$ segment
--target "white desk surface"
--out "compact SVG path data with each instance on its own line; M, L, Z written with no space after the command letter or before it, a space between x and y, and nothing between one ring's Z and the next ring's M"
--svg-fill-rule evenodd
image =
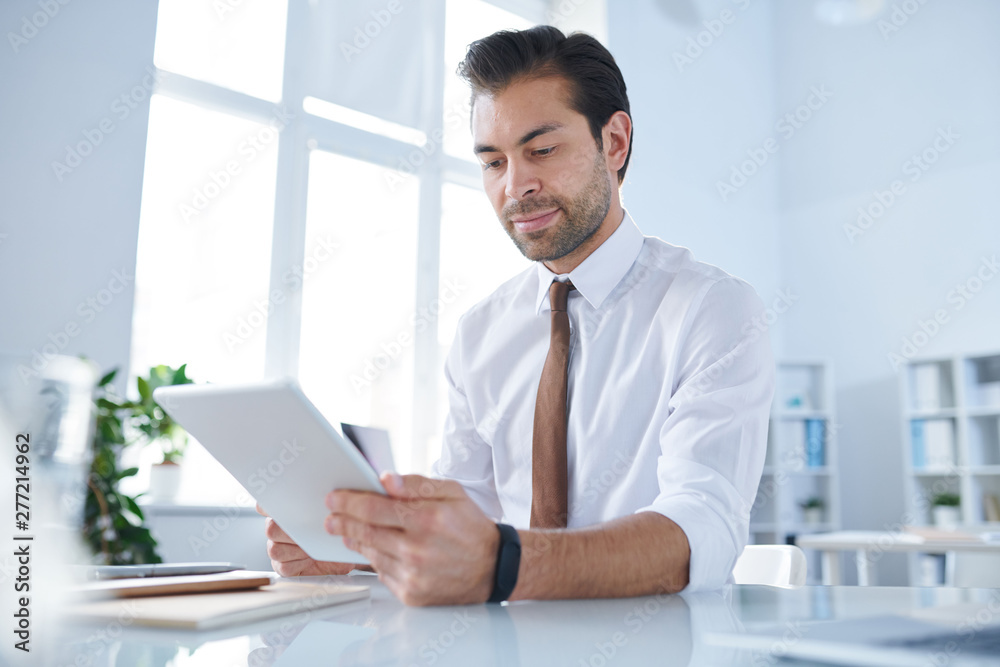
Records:
M726 632L787 621L857 617L889 613L930 613L959 620L1000 605L1000 589L811 587L790 590L751 586L732 586L710 593L608 600L558 601L411 609L398 602L373 576L353 576L306 579L365 583L372 587L372 599L316 612L276 618L241 627L197 633L127 627L63 628L61 641L48 643L54 665L209 667L247 666L310 667L322 665L465 666L565 665L575 667L601 667L613 665L753 665L778 663L777 656L714 646L702 640L702 632Z
M955 551L985 552L1000 553L1000 542L990 542L967 540L926 540L914 534L905 532L867 531L840 531L836 532L800 535L796 537L796 543L799 547L827 551L871 550L888 551L932 553L940 554Z

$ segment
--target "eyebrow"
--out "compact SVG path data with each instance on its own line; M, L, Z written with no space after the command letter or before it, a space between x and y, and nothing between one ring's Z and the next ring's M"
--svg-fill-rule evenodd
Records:
M563 124L559 123L546 123L528 132L517 142L517 146L523 146L538 136L563 128ZM477 144L474 148L474 154L493 152L502 152L498 148L489 145Z

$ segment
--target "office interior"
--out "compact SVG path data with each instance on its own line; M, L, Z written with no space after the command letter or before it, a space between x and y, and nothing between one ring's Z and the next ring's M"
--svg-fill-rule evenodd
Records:
M90 358L101 375L118 368L113 384L120 396L137 396L136 378L165 363L198 382L235 383L294 375L328 420L387 429L399 471L427 473L439 451L445 409L442 367L459 315L528 263L513 248L486 202L469 137L467 91L454 72L468 42L497 30L547 23L596 35L613 52L628 85L635 131L631 163L620 196L639 227L751 283L769 309L754 327L770 336L779 370L771 437L785 442L767 463L751 541L782 544L802 535L838 530L901 531L904 525L934 526L933 495L960 495L957 527L970 532L997 530L989 499L1000 496L1000 217L1000 4L984 0L929 2L910 0L472 0L328 2L281 0L51 3L19 1L0 5L3 149L0 153L0 279L3 317L0 348L44 367L52 353ZM269 570L262 524L250 496L194 441L184 453L177 493L140 496L165 561L225 560ZM928 567L901 553L883 553L873 567L881 585L915 585ZM145 493L161 452L140 445L125 455L140 471L122 487L131 494ZM950 455L929 464L931 423L944 424ZM820 422L823 459L809 461L808 421ZM924 422L922 459L915 459L914 422ZM818 582L820 559L810 554L810 578ZM845 554L844 582L859 581Z

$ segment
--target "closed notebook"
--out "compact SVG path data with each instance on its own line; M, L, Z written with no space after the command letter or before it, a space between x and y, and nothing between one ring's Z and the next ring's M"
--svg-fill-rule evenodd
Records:
M87 622L122 622L126 619L139 626L203 630L279 616L314 610L369 597L369 587L339 584L309 583L281 580L254 590L154 596L84 602L71 605L67 611L69 619Z
M94 600L110 598L124 598L187 593L204 593L230 590L253 589L273 583L277 575L271 572L238 570L224 573L124 578L85 583L71 590L77 600Z

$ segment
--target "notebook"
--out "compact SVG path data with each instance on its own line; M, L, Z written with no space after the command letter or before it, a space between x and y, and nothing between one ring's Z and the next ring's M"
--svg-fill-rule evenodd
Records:
M70 605L67 610L67 620L91 623L121 622L124 614L133 619L133 624L139 626L200 630L213 629L283 615L315 610L369 597L369 587L328 583L309 583L281 580L254 590L170 595L82 602Z
M90 600L110 598L124 598L187 593L203 593L230 590L252 589L271 584L277 575L263 571L242 571L196 575L182 575L155 577L144 577L117 579L86 583L72 589L73 599Z

